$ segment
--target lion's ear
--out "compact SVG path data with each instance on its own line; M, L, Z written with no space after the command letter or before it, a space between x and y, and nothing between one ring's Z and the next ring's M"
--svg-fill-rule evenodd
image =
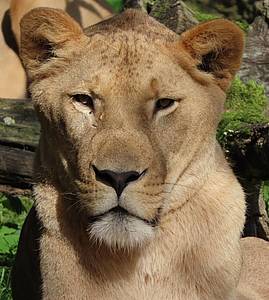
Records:
M231 81L238 70L240 66L244 47L244 34L240 28L230 21L222 19L215 20L203 23L196 26L182 34L180 39L180 43L184 50L194 59L196 66L200 71L212 74L216 82L222 89L226 91L230 85Z
M63 48L65 44L71 41L79 39L83 34L82 28L66 13L62 10L49 8L35 8L26 14L22 19L20 24L21 26L21 40L20 55L24 65L31 79L33 79L39 72L43 65L47 64L56 59L57 59L59 51ZM65 58L61 55L60 55L62 60Z

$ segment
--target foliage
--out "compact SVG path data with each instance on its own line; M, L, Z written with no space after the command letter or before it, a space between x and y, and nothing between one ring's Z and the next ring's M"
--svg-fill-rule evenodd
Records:
M0 300L10 300L12 299L10 287L10 268L6 267L4 267L0 266Z
M106 0L106 1L112 8L115 12L117 12L121 11L123 5L123 1L121 0Z
M200 22L210 21L215 19L220 18L220 16L206 13L194 8L192 11L194 15L195 18Z
M0 193L0 300L7 300L11 299L10 284L10 270L13 263L15 254L17 249L17 245L19 240L20 231L25 218L32 204L32 200L27 197L16 197Z
M248 133L249 131L250 125L269 122L269 118L265 112L267 104L267 98L266 98L264 86L252 80L245 83L236 77L232 84L231 88L228 94L225 106L225 112L221 121L218 128L217 137L219 141L224 146L226 142L226 137L229 132L239 131Z
M269 213L269 181L267 181L263 183L263 197L265 201L266 207L267 212Z
M203 22L212 20L223 17L221 15L214 13L208 13L202 10L192 3L188 3L192 12L194 16L199 22ZM106 0L107 3L112 7L115 12L120 12L123 6L123 0ZM244 20L238 20L235 22L243 31L247 32L249 28L249 24ZM163 1L163 3L160 7L158 11L158 17L161 18L161 16L167 9L167 5L169 5L167 1ZM144 0L145 6L147 6L151 7L155 4L156 0Z
M199 22L203 22L210 21L215 19L222 18L222 16L218 14L208 13L200 9L196 6L194 5L190 5L191 9L192 12L194 16ZM238 20L234 22L244 31L247 32L249 28L249 24L244 20Z
M242 21L237 21L235 22L243 31L248 32L248 29L249 31L250 25L244 20L240 20Z
M186 0L186 4L196 7L200 10L204 10L212 14L217 14L224 18L228 18L234 20L244 20L249 23L253 22L254 18L258 13L257 6L257 2L262 2L264 1L246 0L224 0L226 1L220 0Z
M152 3L148 2L148 5L154 5L154 14L152 16L157 19L160 20L165 20L165 19L167 16L167 11L168 11L170 6L170 2L168 1L153 1L151 2Z

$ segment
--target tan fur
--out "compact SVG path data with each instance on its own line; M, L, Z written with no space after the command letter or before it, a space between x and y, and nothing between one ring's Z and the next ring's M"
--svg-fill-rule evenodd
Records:
M12 28L17 40L18 44L20 43L20 21L25 14L29 11L34 8L41 7L49 7L56 8L65 9L68 1L64 0L11 0L10 11L11 14ZM97 2L99 1L89 0L84 1L85 5L86 6L78 4L78 8L82 18L82 26L86 27L96 23L110 16L112 11L106 7L104 7Z
M243 52L243 36L240 32L240 29L233 24L233 23L226 20L218 20L218 22L214 21L211 21L204 23L190 31L186 32L182 34L182 46L194 59L203 64L202 57L206 55L212 55L212 61L209 66L216 82L222 89L227 90L232 79L238 69L239 69Z
M42 279L42 299L150 299L211 300L259 299L267 299L269 294L268 278L250 261L256 257L268 254L268 244L255 239L250 239L240 245L240 235L243 227L245 208L243 191L227 163L215 138L216 129L222 113L226 90L239 66L243 44L243 34L236 26L225 20L210 21L210 33L206 24L198 26L179 37L151 18L140 12L129 10L118 16L89 28L83 33L75 22L62 11L50 9L35 9L24 17L21 24L22 35L21 56L29 75L33 81L31 88L34 104L42 125L40 145L35 166L38 183L35 188L36 205L37 213L44 228L40 240L40 263ZM119 172L134 170L140 172L147 170L143 177L127 186L118 200L112 188L96 180L92 165L101 170L107 169ZM94 111L74 101L72 94L90 93L95 103ZM161 98L171 98L177 100L170 109L155 112L155 102ZM212 48L221 55L207 58L210 74L195 68ZM107 211L119 204L131 214L123 218ZM155 227L141 220L156 221ZM243 289L245 283L251 288L252 298L248 290ZM224 71L225 85L219 74ZM94 215L105 215L95 220ZM230 45L236 40L236 48ZM254 249L260 244L257 254ZM264 283L261 291L259 282Z
M4 39L2 30L0 30L0 68L1 72L0 81L0 97L7 98L25 98L26 82L26 76L20 60L16 53L11 49L9 48ZM0 21L2 22L3 17L5 12L8 10L10 2L9 0L0 0Z
M0 67L1 71L0 84L0 97L7 98L26 98L26 75L20 60L12 48L11 50L5 42L1 30L0 35ZM2 22L3 15L9 8L10 14L12 30L18 45L20 44L20 20L30 10L37 7L48 7L66 9L69 2L78 3L78 1L62 0L0 0L0 19ZM78 13L73 10L74 17L78 18L80 14L81 19L81 23L83 27L89 26L107 18L112 15L112 11L101 0L100 2L93 0L86 0L77 5Z

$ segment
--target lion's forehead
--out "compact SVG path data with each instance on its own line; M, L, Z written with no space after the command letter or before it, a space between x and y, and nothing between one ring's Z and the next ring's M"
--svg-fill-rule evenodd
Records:
M169 51L166 47L167 43L158 38L154 42L150 42L144 34L137 34L131 31L129 32L120 32L109 35L104 35L98 34L90 38L84 53L84 57L90 59L88 60L93 61L93 55L95 58L95 63L104 65L108 64L119 65L123 67L134 67L141 63L146 67L150 67L153 63L153 59L161 55L169 56Z
M178 38L177 34L170 30L165 26L157 21L153 18L146 14L142 13L138 10L126 10L123 14L114 16L114 17L89 27L84 30L84 32L87 36L92 37L98 34L109 36L116 36L120 34L130 36L128 35L133 34L136 36L144 36L148 42L160 39L164 41L173 41Z
M179 66L174 60L165 43L158 39L153 43L149 43L143 34L137 36L133 33L128 34L124 32L111 35L108 37L98 34L90 38L87 45L78 59L73 60L70 66L71 72L67 72L62 75L66 77L71 76L74 85L82 81L90 85L99 86L103 88L113 85L113 89L128 85L139 88L142 93L144 83L146 90L151 83L152 79L161 79L163 86L167 82L174 86L174 82L184 73ZM109 93L114 92L109 88ZM62 82L68 82L67 79Z

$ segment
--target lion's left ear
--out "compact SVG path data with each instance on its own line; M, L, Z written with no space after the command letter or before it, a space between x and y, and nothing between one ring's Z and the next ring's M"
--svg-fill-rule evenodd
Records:
M50 69L50 65L54 62L64 63L67 59L68 53L78 48L79 41L83 35L83 30L68 14L61 10L49 8L35 8L26 14L22 19L20 24L21 26L21 40L20 55L29 77L32 80L41 75L42 72L48 74ZM54 66L52 69L56 70L60 66ZM68 47L65 46L69 43Z
M228 20L219 19L200 24L185 32L181 35L180 42L181 47L194 59L196 68L203 72L209 73L213 75L216 82L225 92L228 89L233 78L240 66L244 47L244 32L236 25Z

